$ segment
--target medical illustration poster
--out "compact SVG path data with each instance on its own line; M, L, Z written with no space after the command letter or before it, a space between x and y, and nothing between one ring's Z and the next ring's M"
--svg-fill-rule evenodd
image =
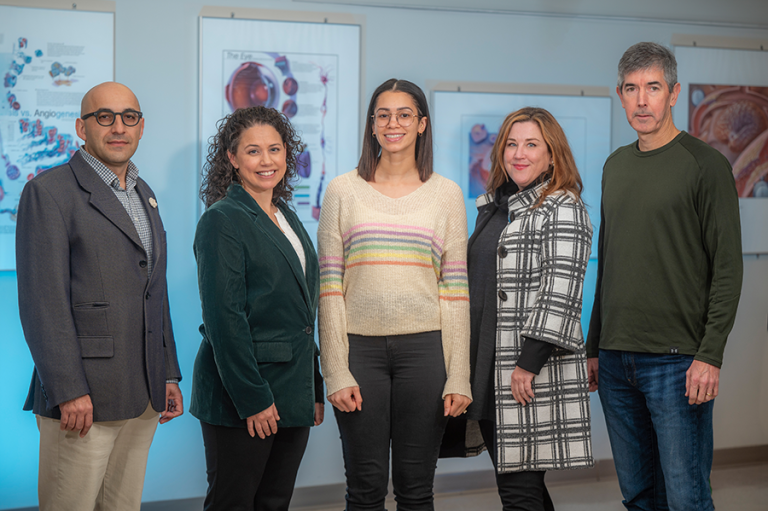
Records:
M689 84L689 133L699 138L720 151L731 163L739 197L744 198L768 198L768 87L696 84Z
M0 75L3 84L0 102L0 270L15 270L15 237L17 208L22 189L29 180L42 172L68 161L82 142L75 133L75 121L80 115L80 102L84 93L96 84L114 79L113 13L72 11L0 6Z
M286 115L299 134L305 146L297 167L298 178L294 185L294 206L302 222L317 222L325 190L332 177L355 168L358 156L360 27L356 25L344 25L237 19L201 18L201 168L206 159L210 137L215 134L218 121L237 109L258 106L274 108Z
M486 191L486 183L491 170L491 151L501 125L507 114L525 106L537 106L549 110L562 126L570 145L584 185L583 197L596 234L599 226L600 190L603 164L610 152L610 97L567 96L434 91L433 96L433 125L435 145L435 171L458 183L464 190L470 233L476 217L475 198ZM592 258L596 257L596 246L597 236L593 236Z
M768 239L765 235L765 226L768 221L768 51L676 46L675 51L681 88L679 97L673 111L676 125L713 146L728 158L732 167L739 199L743 254L768 254Z

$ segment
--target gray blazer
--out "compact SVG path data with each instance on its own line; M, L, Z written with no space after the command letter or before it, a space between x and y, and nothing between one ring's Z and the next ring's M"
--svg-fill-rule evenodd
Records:
M166 237L162 224L152 190L139 177L136 189L145 207L152 228L154 265L151 279L147 278L147 257L131 219L113 192L77 152L68 163L46 171L25 185L19 204L16 237L16 252L20 318L35 366L29 393L24 408L42 416L60 418L58 404L89 393L93 404L94 421L124 420L142 415L150 400L155 411L165 410L165 383L167 378L180 378L168 302L166 280Z

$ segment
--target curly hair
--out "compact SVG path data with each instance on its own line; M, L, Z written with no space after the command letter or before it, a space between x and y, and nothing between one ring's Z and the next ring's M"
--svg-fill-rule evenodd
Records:
M243 132L256 125L268 125L273 127L280 135L286 151L286 172L284 178L274 187L272 202L276 204L281 200L287 203L292 199L293 187L291 183L297 176L298 155L305 150L300 138L285 115L272 108L257 106L239 109L220 120L217 124L217 132L209 141L210 145L204 166L200 197L207 207L226 197L229 186L233 183L242 184L240 177L228 158L228 153L236 154Z
M545 143L553 161L552 165L545 171L551 174L551 181L549 185L542 193L534 207L539 207L550 194L560 190L573 193L580 200L583 186L574 158L564 131L552 114L543 108L531 107L524 107L508 115L502 124L491 152L491 171L486 185L488 192L493 192L509 179L504 163L504 154L508 137L513 124L521 122L534 122L540 128Z

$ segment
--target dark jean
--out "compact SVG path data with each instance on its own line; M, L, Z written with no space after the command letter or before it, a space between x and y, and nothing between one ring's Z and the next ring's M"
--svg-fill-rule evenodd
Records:
M433 483L440 443L447 420L444 416L442 394L446 380L446 375L440 331L414 334L380 337L349 336L349 368L359 385L362 399L362 410L347 413L334 409L341 435L347 482L347 511L383 510L388 488L390 442L392 454L392 480L398 511L433 510Z
M308 442L310 427L296 427L278 428L278 432L263 439L250 436L246 428L236 428L212 425L201 421L207 469L208 488L204 504L204 511L288 511L298 470Z
M649 354L607 350L600 350L598 388L625 507L630 510L710 511L714 509L708 482L712 464L713 448L713 401L699 405L689 405L685 392L686 373L693 360L693 356L685 355Z

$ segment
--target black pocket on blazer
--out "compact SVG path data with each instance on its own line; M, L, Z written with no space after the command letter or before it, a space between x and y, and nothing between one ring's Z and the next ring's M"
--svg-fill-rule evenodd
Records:
M90 337L99 336L97 337L107 336L110 332L108 327L107 314L110 306L108 302L89 302L87 303L80 303L73 305L72 312L76 331L79 336Z
M110 358L114 356L114 341L112 336L79 336L78 339L80 345L82 358Z
M254 344L254 355L258 363L264 363L287 362L292 359L292 345L288 342L266 342L256 341Z

